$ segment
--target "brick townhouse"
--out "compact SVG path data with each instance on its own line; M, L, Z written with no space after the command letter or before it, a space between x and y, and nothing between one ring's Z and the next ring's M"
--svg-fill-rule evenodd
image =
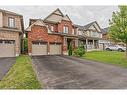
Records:
M57 9L54 11L45 18L43 19L30 19L29 26L26 30L28 38L28 51L29 55L46 55L51 54L49 55L58 54L66 54L68 50L70 45L74 46L72 47L74 48L78 47L78 36L76 31L76 27L75 26L71 20L68 15L64 15L60 10L61 9Z

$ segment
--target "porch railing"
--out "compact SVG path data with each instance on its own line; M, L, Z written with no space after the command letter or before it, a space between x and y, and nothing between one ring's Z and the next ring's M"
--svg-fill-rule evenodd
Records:
M95 49L95 46L93 45L87 45L87 49Z

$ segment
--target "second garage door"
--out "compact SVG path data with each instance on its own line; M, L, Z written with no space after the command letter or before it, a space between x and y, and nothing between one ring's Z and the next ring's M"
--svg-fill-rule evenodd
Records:
M47 55L47 49L48 51L47 47L47 44L45 43L33 43L32 46L32 53L33 57L35 55Z
M61 54L61 44L50 44L50 54L52 55L57 54Z
M15 46L14 41L6 40L0 40L0 57L15 57Z

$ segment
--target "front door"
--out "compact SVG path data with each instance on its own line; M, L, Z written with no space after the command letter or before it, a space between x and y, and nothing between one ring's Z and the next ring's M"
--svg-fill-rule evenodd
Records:
M72 45L72 39L67 39L67 49L69 50L70 45Z

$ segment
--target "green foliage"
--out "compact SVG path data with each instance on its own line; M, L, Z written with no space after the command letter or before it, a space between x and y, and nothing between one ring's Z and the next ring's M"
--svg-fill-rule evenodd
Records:
M72 44L70 44L69 47L68 55L71 56L72 54L72 50L73 52L72 48Z
M31 58L29 56L23 55L21 56L20 56L16 58L16 62L13 66L5 76L0 82L0 89L40 89L41 87L40 83L39 82L36 78L36 76L32 67Z
M123 56L125 55L124 52L110 51L90 51L92 52L87 52L84 57L84 59L92 60L95 61L102 62L108 64L112 64L120 66L125 67L127 68L127 59Z
M24 53L27 53L28 51L28 38L24 38Z
M109 36L116 41L120 41L126 43L127 43L127 6L119 6L120 11L118 12L113 12L112 19L110 21L109 26L110 24L109 31Z
M83 45L80 46L76 49L74 50L73 55L76 56L82 57L85 53L85 47L84 49Z

